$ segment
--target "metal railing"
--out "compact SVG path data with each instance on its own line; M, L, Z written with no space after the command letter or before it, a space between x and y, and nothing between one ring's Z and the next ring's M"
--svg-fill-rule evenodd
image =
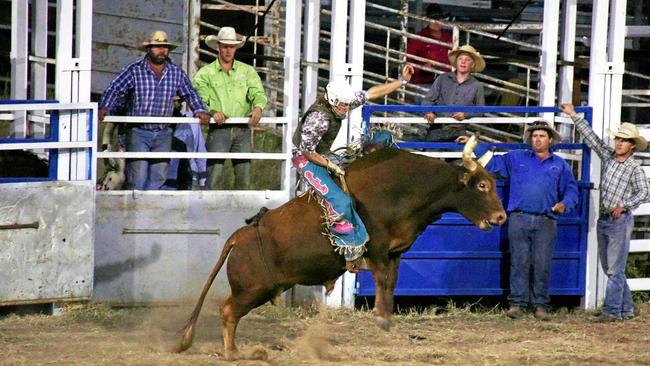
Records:
M30 126L36 121L45 128L49 125L49 133L42 137L33 138L26 135L0 139L0 150L28 150L40 152L49 159L49 177L45 178L26 177L22 178L2 178L2 182L13 182L55 180L80 181L85 180L96 182L96 170L95 159L96 155L97 125L96 119L97 107L96 103L60 103L53 101L12 100L0 101L0 120L11 121L13 126L19 125ZM18 130L30 131L29 127ZM32 119L32 114L37 117Z
M399 126L405 124L425 124L429 123L422 117L411 117L391 116L373 117L371 113L390 113L407 112L423 114L429 112L454 112L458 111L478 113L483 113L500 111L519 114L534 113L559 112L558 107L487 107L465 106L413 106L385 105L364 107L364 125L360 133L365 133L371 124L393 124ZM404 141L398 143L398 147L417 149L416 153L431 156L443 158L461 158L462 144L442 142L416 142ZM591 161L586 145L574 143L563 143L554 145L554 149L570 150L566 152L556 152L559 156L579 164L580 180L588 180ZM522 125L528 122L539 119L539 117L476 117L461 121L450 118L439 117L435 119L435 124L464 124L475 127L485 123L494 124L510 124L514 123ZM650 277L646 278L628 278L628 284L632 291L650 291ZM650 239L635 239L630 242L630 253L645 253L650 252ZM643 204L633 212L634 217L650 216L650 201ZM573 125L572 119L555 114L553 122ZM497 146L508 149L519 148L527 148L525 144L505 144L501 143ZM650 161L650 152L635 153L635 157ZM588 114L586 119L590 120L591 108L581 107L575 110ZM645 165L644 169L647 177L650 177L650 165ZM638 226L633 230L645 232L647 228ZM571 137L572 141L575 136L575 131ZM456 151L441 151L439 150L458 150ZM573 126L569 130L574 131Z
M219 152L128 152L110 152L106 151L97 153L97 158L130 159L228 159L237 160L241 159L252 160L273 160L282 162L282 169L280 187L281 191L289 191L291 186L290 180L291 158L290 137L292 132L287 130L289 125L290 119L286 117L263 117L260 121L260 126L269 126L269 130L280 124L283 138L282 152L276 153L259 152L241 153ZM103 122L131 124L153 123L168 124L199 124L199 118L183 117L144 117L122 116L106 116ZM225 125L248 125L248 118L228 118ZM209 123L214 124L214 120L212 118Z

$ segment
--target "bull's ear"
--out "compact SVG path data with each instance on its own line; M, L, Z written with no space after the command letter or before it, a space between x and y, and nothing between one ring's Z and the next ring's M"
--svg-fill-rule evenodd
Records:
M471 173L466 172L464 173L463 173L460 179L460 182L465 186L467 186L468 185L471 178Z

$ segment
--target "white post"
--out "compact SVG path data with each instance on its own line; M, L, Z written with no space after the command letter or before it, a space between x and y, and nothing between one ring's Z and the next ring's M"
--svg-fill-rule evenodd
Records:
M348 66L350 78L350 83L354 90L362 90L363 86L364 54L365 28L365 20L366 0L351 0L350 31L349 37L350 41L348 53ZM348 122L350 127L348 130L348 143L361 137L362 112L362 108L357 108L350 113Z
M200 63L199 56L200 38L200 28L199 24L201 17L201 0L190 0L188 6L189 19L187 21L187 32L188 36L187 49L185 53L187 57L186 60L186 67L187 73L191 80L199 69Z
M348 0L332 0L331 30L330 59L330 80L340 79L344 79L348 72L348 65L346 64L347 56L347 24ZM346 288L345 283L350 281L345 281L345 274L336 281L333 291L329 296L325 296L325 304L332 307L340 307L345 306ZM347 131L347 119L342 122L341 132ZM346 141L343 137L343 133L339 133L337 138L335 144L339 141Z
M48 32L48 0L32 0L33 7L32 18L32 54L43 59L47 58ZM31 64L31 76L30 80L31 88L31 99L42 100L47 99L47 63L43 61L36 61ZM45 136L46 125L43 123L32 123L30 130L30 136L41 138ZM44 111L33 111L34 115L44 116Z
M557 66L559 23L559 0L548 0L544 2L544 12L542 36L542 42L540 80L540 89L539 106L551 106L555 105L556 88ZM542 115L546 120L553 121L553 113L543 113Z
M607 102L605 91L605 78L607 71L607 50L601 46L607 44L607 38L608 22L604 21L608 16L608 8L609 0L594 0L592 8L592 19L590 59L589 92L589 104L593 109L592 123L594 131L598 136L603 137L605 128L604 117L604 109ZM590 204L587 252L586 281L585 287L586 291L583 301L583 306L588 309L595 308L604 297L604 282L603 275L598 262L596 224L599 209L600 159L593 151L591 156L590 179L596 189L592 190L590 196Z
M10 99L22 100L27 99L28 71L28 37L28 2L23 0L12 0L12 7L11 30L11 49L10 53L11 71L11 90ZM13 127L14 137L24 137L28 131L26 124L26 114L22 113L14 113Z
M608 39L608 59L611 67L610 74L611 80L610 103L609 123L607 123L609 128L616 129L620 123L621 115L623 73L625 68L624 58L626 31L626 10L627 0L611 0L609 36Z
M47 58L47 51L48 39L47 35L48 27L48 0L33 0L32 28L32 54L40 58ZM47 63L40 61L32 63L31 72L31 95L33 99L46 99L47 95Z
M304 34L303 47L303 56L306 62L318 63L319 56L320 28L320 1L312 0L306 0L305 3L303 34ZM303 102L302 100L303 111L306 111L317 98L318 90L318 67L307 65L303 73Z
M347 74L346 68L347 52L347 24L348 2L347 0L332 0L331 30L330 57L330 81L339 78L344 79Z
M568 62L573 62L575 59L575 44L576 30L577 8L577 0L564 0L564 15L562 27L563 35L561 38L561 46L560 55L562 60ZM559 81L559 94L558 98L560 103L572 103L574 75L574 66L568 65L560 66ZM570 140L572 136L572 129L570 125L564 124L558 126L558 132L562 135L565 140Z
M63 103L72 102L72 76L70 71L72 63L73 25L72 27L73 13L73 0L57 0L57 25L56 52L55 99ZM65 150L60 150L58 157L58 165L57 179L68 180L76 170L76 166L71 166L71 153ZM72 141L71 120L69 111L64 112L62 111L59 117L59 141Z
M351 0L350 27L350 32L349 36L350 40L348 55L349 59L349 68L351 76L351 84L354 90L362 90L363 86L364 52L365 30L365 17L366 0ZM342 277L342 302L341 306L349 308L354 308L354 296L356 285L356 274L351 273L346 271ZM347 139L348 143L361 138L362 116L362 108L357 108L350 113L348 120L348 134Z
M298 86L300 82L300 59L301 41L300 37L292 36L299 34L301 29L301 21L302 3L298 0L288 0L286 6L285 43L284 76L284 116L289 118L289 122L286 126L283 152L288 153L292 150L292 134L297 125L297 121L299 110L299 90ZM281 190L288 192L291 186L290 182L291 178L291 166L286 160L283 164Z
M76 57L72 58L71 72L75 77L77 82L72 85L76 87L76 91L72 96L72 101L76 103L90 102L91 86L92 25L93 14L92 9L93 3L89 1L76 0L76 22L75 42ZM76 129L71 137L77 141L82 141L87 139L89 130L92 125L92 121L89 121L89 113L82 111L73 111L73 116L76 121L73 125ZM70 164L76 166L74 170L75 175L70 178L78 181L87 179L87 169L90 157L87 151L81 149L73 154L73 160ZM95 171L93 162L91 171Z

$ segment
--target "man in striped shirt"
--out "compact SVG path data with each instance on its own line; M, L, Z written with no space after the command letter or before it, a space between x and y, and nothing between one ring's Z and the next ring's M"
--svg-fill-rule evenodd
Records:
M210 117L206 112L204 105L184 71L173 63L169 57L169 52L178 46L168 42L167 34L163 31L154 31L149 40L142 43L140 49L147 53L144 57L124 67L106 90L100 102L98 120L102 121L106 115L114 112L121 106L127 105L128 116L171 117L174 109L173 97L177 96L186 101L196 117L203 123L209 123ZM172 129L169 124L151 123L128 124L125 138L126 150L137 152L171 152L172 136ZM149 190L157 190L163 185L167 177L169 159L129 159L126 166L126 189Z
M625 275L625 270L630 244L631 234L634 222L631 211L650 198L648 182L643 169L632 157L634 151L644 151L648 145L646 140L640 135L636 126L630 123L622 123L618 131L614 132L608 129L607 132L614 137L614 148L607 145L593 131L582 117L578 116L572 104L561 104L561 110L572 118L578 131L583 137L585 142L601 159L600 205L597 229L599 256L603 269L608 277L605 299L604 312L595 320L603 322L631 319L634 315L634 307L630 290Z

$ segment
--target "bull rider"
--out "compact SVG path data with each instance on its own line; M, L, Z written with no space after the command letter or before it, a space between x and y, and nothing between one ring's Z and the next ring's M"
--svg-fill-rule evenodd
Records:
M335 80L326 85L326 93L312 104L301 119L293 136L294 149L292 162L303 180L323 199L323 204L327 210L326 221L332 243L335 247L335 251L345 256L347 270L354 273L359 271L362 261L362 256L366 249L366 244L369 239L365 226L354 208L350 196L337 186L330 173L342 177L346 172L334 161L339 161L331 150L332 145L341 127L343 119L347 117L348 112L364 104L369 100L385 96L408 83L414 71L412 65L405 65L399 79L385 84L374 86L366 91L356 91L345 81Z

